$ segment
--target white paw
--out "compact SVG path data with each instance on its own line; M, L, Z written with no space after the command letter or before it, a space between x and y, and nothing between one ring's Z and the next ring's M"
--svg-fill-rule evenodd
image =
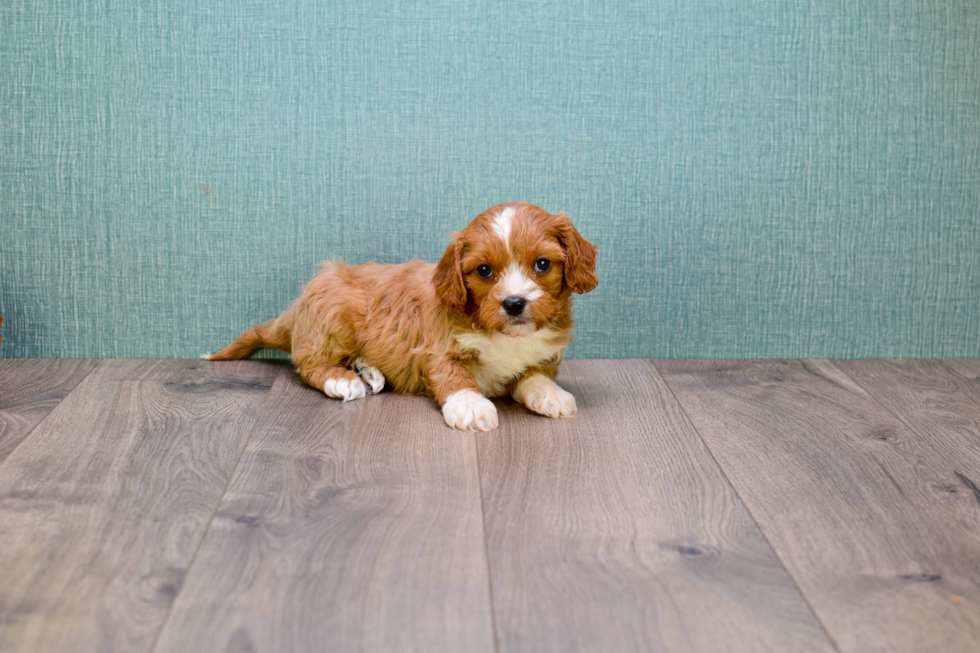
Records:
M382 372L378 369L370 365L362 358L358 358L352 363L352 368L371 389L372 394L378 394L384 388L385 382L385 378Z
M336 379L332 378L326 381L323 389L326 395L332 398L342 399L344 402L365 397L366 393L366 385L359 379L349 380L345 378Z
M519 386L515 398L526 405L526 407L536 413L553 418L573 415L577 409L574 396L560 387L552 380L542 375L535 375L523 381Z
M211 360L211 353L205 353L201 355L200 354L199 359L206 360Z
M448 398L442 409L443 416L449 426L456 429L465 431L472 430L487 431L497 428L498 424L497 410L493 403L480 394L470 390L464 390L455 393Z

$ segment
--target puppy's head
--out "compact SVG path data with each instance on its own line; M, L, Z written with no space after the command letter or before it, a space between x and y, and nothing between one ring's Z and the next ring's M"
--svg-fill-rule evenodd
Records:
M479 215L465 228L456 234L436 268L434 279L437 294L445 310L467 314L484 330L501 332L510 335L526 335L551 323L559 314L570 292L586 293L597 286L595 247L581 236L564 214L554 215L527 203L497 205Z

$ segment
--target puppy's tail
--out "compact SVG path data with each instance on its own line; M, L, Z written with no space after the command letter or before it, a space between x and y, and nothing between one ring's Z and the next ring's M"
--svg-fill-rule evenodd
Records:
M250 329L241 335L226 348L214 354L205 354L200 358L216 361L222 361L243 359L248 357L260 348L267 347L278 349L287 353L291 353L291 332L287 325L291 322L288 318L291 311L279 318Z

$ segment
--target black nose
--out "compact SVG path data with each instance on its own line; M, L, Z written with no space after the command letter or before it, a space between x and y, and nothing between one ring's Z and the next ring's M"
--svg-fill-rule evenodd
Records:
M525 299L521 297L510 297L502 301L502 305L507 314L514 316L520 315L523 311L527 303Z

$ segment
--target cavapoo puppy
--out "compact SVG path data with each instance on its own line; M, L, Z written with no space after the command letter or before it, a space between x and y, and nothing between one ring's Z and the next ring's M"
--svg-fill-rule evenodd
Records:
M555 418L576 412L575 398L554 382L564 349L572 341L571 293L587 293L597 286L595 247L580 235L565 215L553 215L528 203L501 204L480 214L454 238L437 265L417 260L398 265L326 263L290 308L278 318L247 331L222 351L202 357L217 361L245 358L263 346L287 351L303 380L329 396L346 401L381 391L386 382L397 392L430 395L440 404L446 424L460 430L491 430L498 426L497 410L489 398L508 394L534 412Z

